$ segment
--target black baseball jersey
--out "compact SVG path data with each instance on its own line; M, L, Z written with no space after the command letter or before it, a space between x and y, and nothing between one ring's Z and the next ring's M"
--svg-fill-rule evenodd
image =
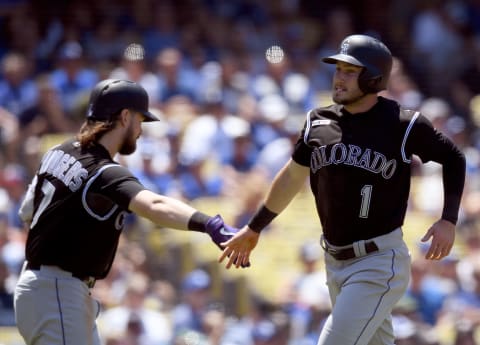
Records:
M397 102L380 97L376 105L366 113L350 114L340 105L314 109L307 116L304 128L292 155L292 159L299 164L310 167L310 183L326 240L335 245L347 245L359 240L366 240L389 232L403 225L409 197L412 154L417 155L423 162L436 161L444 165L444 181L447 201L443 214L444 219L456 222L465 175L464 169L465 163L463 155L450 140L434 129L429 121L420 113L401 109ZM450 170L445 174L446 166Z
M98 144L88 149L82 149L78 141L70 140L46 152L27 194L25 204L20 212L29 213L26 217L23 213L22 218L31 220L26 246L26 260L37 265L55 265L78 276L93 276L101 279L106 276L112 264L130 201L138 192L144 189L143 185L124 167L113 161L106 149Z

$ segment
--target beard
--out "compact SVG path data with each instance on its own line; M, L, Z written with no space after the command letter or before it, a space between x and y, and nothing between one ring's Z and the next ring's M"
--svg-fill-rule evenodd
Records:
M124 138L123 142L119 150L119 153L123 155L129 155L136 151L136 144L137 138L133 136L133 128L134 127L130 126L127 131Z
M333 93L333 97L332 97L334 102L341 105L350 105L355 103L362 99L365 95L361 90L355 91L357 92L347 92L337 93L334 89Z

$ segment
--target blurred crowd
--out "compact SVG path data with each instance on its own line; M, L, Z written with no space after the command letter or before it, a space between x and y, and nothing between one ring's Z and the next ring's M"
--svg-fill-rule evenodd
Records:
M249 219L270 180L289 157L308 110L330 103L330 83L334 67L321 63L320 57L333 53L346 35L362 32L382 39L396 56L387 90L381 93L410 109L419 110L462 149L467 158L467 182L458 227L457 246L451 256L439 263L422 260L423 247L414 248L421 254L414 257L411 287L393 315L398 344L479 344L480 306L480 154L480 0L379 0L326 2L302 0L173 0L70 0L0 0L0 252L0 325L14 325L12 292L24 258L25 230L16 214L24 192L47 146L75 133L85 118L90 89L100 80L108 78L130 79L141 84L149 94L151 108L163 121L146 125L135 155L118 157L147 187L159 193L191 201L206 198L232 197L238 204L232 223L239 227ZM230 315L222 305L222 300L212 298L209 272L200 268L185 275L177 284L148 270L146 248L126 236L110 276L95 288L105 307L99 321L108 345L165 344L314 345L329 306L317 245L298 248L302 271L284 286L282 297L271 300L252 295L250 311L243 315ZM410 211L433 217L442 214L441 175L438 165L413 163L415 175ZM286 55L280 63L269 63L264 52L273 45L281 47ZM138 220L131 219L132 229Z

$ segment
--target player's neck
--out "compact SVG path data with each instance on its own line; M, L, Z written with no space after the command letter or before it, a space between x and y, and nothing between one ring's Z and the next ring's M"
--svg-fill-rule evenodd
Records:
M378 101L378 97L377 94L365 94L364 96L360 98L356 101L352 103L344 105L344 109L347 111L351 114L364 113L371 109Z
M105 149L109 152L111 157L113 158L118 152L120 143L119 144L118 138L121 137L116 131L115 129L113 130L108 132L104 135L102 137L99 141L100 144L105 147Z

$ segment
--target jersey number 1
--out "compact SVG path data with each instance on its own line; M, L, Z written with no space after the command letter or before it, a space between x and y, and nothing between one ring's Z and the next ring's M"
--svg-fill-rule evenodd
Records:
M364 185L362 189L361 190L361 194L362 198L361 203L359 215L360 218L368 218L369 209L370 205L371 197L373 186L371 185Z

